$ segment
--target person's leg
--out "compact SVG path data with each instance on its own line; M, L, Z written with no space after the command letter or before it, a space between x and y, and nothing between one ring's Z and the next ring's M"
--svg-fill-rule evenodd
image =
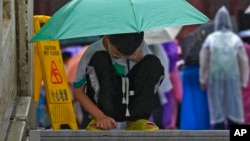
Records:
M165 125L165 129L176 129L177 127L176 126L178 114L178 103L176 99L175 99L173 95L172 96L171 101L172 99L171 106L171 112L170 117L171 115L170 125L169 123L166 127Z
M110 56L106 51L99 51L94 54L90 60L87 70L87 93L91 100L97 104L97 105L103 112L105 114L108 116L112 117L117 121L124 121L125 119L125 105L121 103L122 101L121 80L120 76L117 75L112 63ZM95 100L95 95L98 95L98 101L96 98Z
M227 121L226 128L228 129L230 125L236 125L243 124L245 119L244 120L244 115L242 93L241 85L240 80L239 78L235 79L231 78L232 79L228 78L230 79L225 82L225 96L223 97L225 102L224 106L226 116L225 114L225 116Z
M228 125L238 125L241 124L232 120L228 119L227 122L228 120Z
M228 118L227 120L227 124L226 129L229 129L230 125L240 125L240 123L234 121Z
M169 126L168 125L167 129L175 129L179 126L177 124L179 116L179 103L181 103L182 99L183 91L182 84L178 68L177 67L176 65L174 69L170 74L170 79L172 83L173 87L171 91L172 95L172 115L171 113L172 117L171 122Z
M225 128L225 123L223 122L218 123L214 124L214 130L224 130Z
M155 96L156 98L155 97L154 111L153 109L152 114L150 118L149 117L149 121L154 122L155 122L156 125L161 129L163 129L164 128L162 124L163 118L162 113L163 115L163 107L160 101L159 96L157 93Z
M219 76L211 75L208 80L207 89L208 103L209 107L210 123L215 130L225 130L226 115L225 115L227 112L227 105L225 105L225 94L230 94L224 91L226 86L225 85L224 80L217 79L218 77Z
M167 92L166 94L165 92L165 96L168 101L161 107L163 107L162 118L162 124L164 129L165 129L170 126L171 122L172 124L173 109L173 105L172 107L173 103L173 96L171 92Z
M128 74L129 80L129 85L130 91L132 90L134 91L134 95L129 97L129 106L130 116L126 119L129 121L135 121L141 119L149 119L150 116L153 110L155 99L155 95L162 80L164 76L164 69L160 61L156 56L152 55L146 55L140 62L134 66Z

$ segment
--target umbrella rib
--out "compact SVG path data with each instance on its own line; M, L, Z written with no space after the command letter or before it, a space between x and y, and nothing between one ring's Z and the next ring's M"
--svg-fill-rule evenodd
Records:
M134 0L130 0L130 4L132 5L132 9L134 17L136 22L136 27L137 25L136 29L138 29L138 23L137 18L135 12L134 5L132 1ZM141 26L140 29L139 31L141 31Z

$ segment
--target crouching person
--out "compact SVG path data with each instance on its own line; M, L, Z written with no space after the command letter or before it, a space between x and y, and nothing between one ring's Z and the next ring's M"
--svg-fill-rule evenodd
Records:
M144 32L132 33L120 34L106 35L100 40L90 45L82 57L78 65L76 77L74 84L75 97L90 116L87 117L92 117L85 130L110 130L117 127L117 122L127 122L126 130L157 130L159 129L155 123L148 121L153 109L155 94L164 77L164 69L159 59L152 54L143 40Z

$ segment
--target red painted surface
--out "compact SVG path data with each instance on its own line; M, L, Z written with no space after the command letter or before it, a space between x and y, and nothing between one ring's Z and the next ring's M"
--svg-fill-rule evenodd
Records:
M65 4L71 0L34 0L34 15L44 15L51 16L61 7Z
M203 13L211 19L210 8L209 9L210 5L210 4L208 0L187 0L187 2L188 2L197 9ZM200 25L187 25L189 26L184 26L179 34L178 33L177 39L181 40L183 38L186 36L199 26Z
M216 0L187 0L188 2L203 13L212 20L214 19L215 14L218 9L214 9L214 1L218 1ZM248 0L231 0L228 7L230 14L233 18L235 18L237 26L238 27L240 22L242 22L239 20L248 20L246 19L241 19L239 18L240 14L241 13L245 10L250 3L250 1ZM181 40L183 38L186 36L199 26L200 25L192 25L188 26L184 26L179 34L178 33L177 39Z

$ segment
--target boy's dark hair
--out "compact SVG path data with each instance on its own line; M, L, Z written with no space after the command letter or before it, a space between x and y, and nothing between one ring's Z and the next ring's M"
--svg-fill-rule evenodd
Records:
M130 55L139 47L143 40L144 34L144 32L137 32L135 33L129 33L119 34L115 34L109 35L109 39L110 43L116 47L118 51L124 55Z

